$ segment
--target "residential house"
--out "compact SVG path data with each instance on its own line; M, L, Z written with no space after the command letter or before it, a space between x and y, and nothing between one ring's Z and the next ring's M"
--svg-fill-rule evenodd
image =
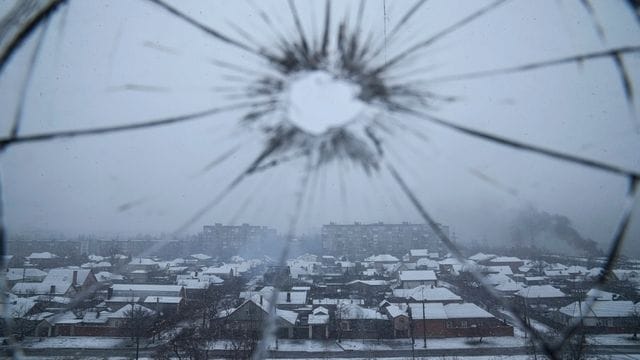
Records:
M640 305L637 305L630 301L596 300L589 307L589 303L584 301L577 301L561 308L557 313L559 322L565 326L573 323L580 320L586 331L590 333L629 333L637 330L638 318L638 314L640 314Z
M336 330L338 339L355 339L377 339L389 337L390 326L388 317L376 309L372 309L353 304L346 304L344 303L337 306L334 315L336 326Z
M517 303L522 306L525 306L554 308L566 305L571 300L568 296L560 290L551 285L532 285L518 291L514 295Z
M221 326L227 336L236 337L252 336L259 339L264 328L264 323L269 315L270 311L270 303L263 296L255 295L236 308L228 312L223 313L217 320L216 326ZM277 336L280 338L293 338L294 330L299 316L296 312L276 308L276 317Z
M411 289L420 286L420 285L437 286L437 277L434 271L430 270L409 270L405 271L400 271L399 276L400 286L405 289Z
M447 304L435 303L424 303L422 304L410 304L410 312L413 325L414 337L419 338L425 335L428 337L473 337L496 336L513 336L513 328L504 322L496 318L491 314L472 303L464 303L460 304L456 303Z
M427 285L421 285L411 289L398 288L393 290L393 295L391 299L392 302L434 302L447 304L450 303L462 303L463 299L459 296L447 288L443 287L438 287Z

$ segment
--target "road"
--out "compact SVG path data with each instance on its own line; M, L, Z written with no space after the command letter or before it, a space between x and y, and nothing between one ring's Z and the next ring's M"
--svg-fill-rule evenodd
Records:
M403 349L391 350L361 350L329 351L325 352L317 351L312 352L298 351L272 351L269 357L274 358L293 359L314 357L321 358L375 358L379 357L392 358L412 358L412 350ZM23 350L27 357L68 357L72 358L93 357L107 358L112 357L133 357L136 350L129 348L99 349L72 349L58 348L54 349L38 348L28 348ZM417 357L468 356L529 355L531 350L527 347L484 347L482 348L440 349L428 349L416 348L413 355ZM587 353L597 355L632 354L640 354L640 345L601 345L588 347ZM222 350L211 350L208 356L213 357L227 358L232 354L228 351ZM153 357L153 350L146 349L140 351L140 357ZM5 352L3 356L9 356Z

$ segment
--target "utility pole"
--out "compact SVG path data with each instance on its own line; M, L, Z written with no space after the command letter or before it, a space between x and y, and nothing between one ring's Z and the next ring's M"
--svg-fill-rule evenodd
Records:
M426 300L424 296L424 288L423 286L421 290L422 294L422 308L423 328L423 334L424 348L427 348L426 331L426 319L425 304Z

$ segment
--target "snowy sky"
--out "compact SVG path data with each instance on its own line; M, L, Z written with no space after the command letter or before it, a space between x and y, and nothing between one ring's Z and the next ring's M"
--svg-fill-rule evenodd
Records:
M266 141L259 129L239 125L240 110L181 124L123 133L12 146L1 155L5 216L9 231L54 230L71 234L100 232L119 233L174 231L220 193L257 155ZM261 71L271 71L260 59L218 41L146 1L71 1L68 9L51 20L26 98L21 134L130 123L203 110L234 102L212 88L234 85L237 77L250 77L215 66L212 61L219 60ZM619 216L627 185L625 178L492 144L413 119L414 134L398 131L385 135L385 158L394 163L436 219L451 226L460 239L504 239L514 212L525 206L568 216L583 234L605 244ZM428 111L442 118L529 143L640 170L640 137L626 101L618 73L611 59L602 59L503 76L434 84L433 92L459 97L457 102L442 104ZM515 65L627 45L639 45L640 29L623 1L594 2L598 22L604 27L606 38L598 38L592 19L578 1L538 1L512 0L492 13L450 35L410 59L409 65L397 67L395 81L410 81ZM328 222L421 221L386 171L369 176L351 164L332 163L313 172L303 202L299 231L307 231ZM214 222L272 225L284 232L291 220L304 162L292 162L249 178L189 228L190 233ZM268 48L275 38L251 5L256 3L272 17L279 32L293 38L295 28L286 1L175 1L175 6L221 32L242 40L237 28ZM432 0L421 8L387 46L377 61L382 63L409 45L435 33L489 3L481 1ZM18 102L18 95L35 41L26 44L0 76L0 130L7 134ZM382 1L368 1L361 28L382 40L412 5L411 1L386 1L386 18ZM296 1L307 36L321 32L324 1ZM358 1L335 1L332 10L336 18L349 14L355 23ZM624 57L632 82L640 84L640 55ZM215 159L233 150L234 156L209 171L202 170ZM428 69L419 75L402 76L411 69ZM637 215L634 238L640 234Z

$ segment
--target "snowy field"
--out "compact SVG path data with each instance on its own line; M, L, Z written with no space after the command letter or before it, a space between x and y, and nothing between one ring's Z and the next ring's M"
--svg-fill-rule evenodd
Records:
M106 337L57 337L35 338L31 338L26 340L21 343L22 348L74 348L81 349L85 348L98 349L105 349L126 347L129 343L129 339L120 337L116 338Z

